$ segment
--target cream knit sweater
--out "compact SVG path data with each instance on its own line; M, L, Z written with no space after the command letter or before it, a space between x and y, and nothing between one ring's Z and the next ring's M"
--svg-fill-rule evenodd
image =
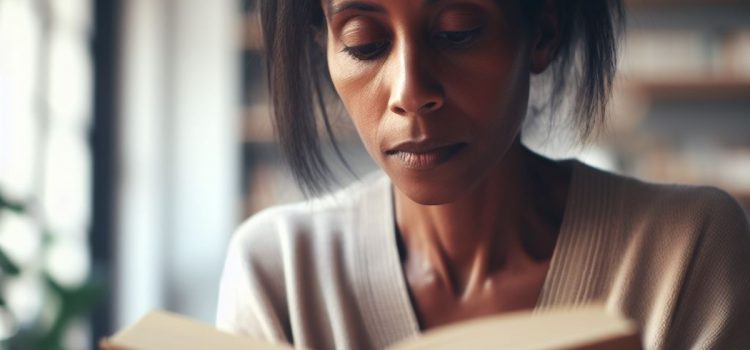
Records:
M725 193L714 188L650 184L600 171L575 161L573 176L560 233L536 310L604 300L607 307L635 320L641 328L644 347L648 349L750 349L750 230L745 214L735 200ZM384 175L378 174L326 198L268 209L252 217L240 227L231 241L220 287L217 322L220 329L314 349L358 349L381 348L418 334L419 328L409 296L398 254L389 179Z

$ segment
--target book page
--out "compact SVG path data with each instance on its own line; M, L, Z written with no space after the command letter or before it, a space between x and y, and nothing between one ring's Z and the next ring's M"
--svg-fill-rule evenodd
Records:
M637 329L633 323L621 317L610 315L601 304L572 309L561 309L536 313L521 312L469 321L428 331L419 337L396 345L393 350L442 349L583 349L589 350L600 349L641 349L640 340Z
M192 320L179 315L163 311L152 311L134 325L119 332L108 340L108 345L118 349L137 350L191 349L242 350L252 349L267 350L291 349L291 347L270 343L220 331L213 326Z

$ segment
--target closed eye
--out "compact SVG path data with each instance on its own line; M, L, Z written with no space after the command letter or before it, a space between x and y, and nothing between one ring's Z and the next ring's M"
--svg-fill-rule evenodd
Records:
M445 31L437 32L434 36L435 39L440 46L444 46L458 48L466 47L472 43L478 38L482 28L478 27L473 29L464 31Z
M345 46L343 50L353 58L357 60L369 60L374 59L382 53L389 46L390 42L386 41L375 42L361 45L353 46Z

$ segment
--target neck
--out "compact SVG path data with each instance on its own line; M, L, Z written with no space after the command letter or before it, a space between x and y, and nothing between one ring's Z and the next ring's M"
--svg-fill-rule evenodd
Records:
M550 239L555 240L549 234L537 235L522 234L537 222L538 203L550 201L549 192L538 190L538 168L541 157L535 155L516 142L493 172L470 192L453 202L430 206L418 204L396 189L395 193L397 226L405 241L410 258L420 260L416 264L430 267L460 293L480 285L496 270L527 263L538 254L544 257L551 254ZM544 193L546 198L539 198L538 193ZM549 254L537 252L547 249Z

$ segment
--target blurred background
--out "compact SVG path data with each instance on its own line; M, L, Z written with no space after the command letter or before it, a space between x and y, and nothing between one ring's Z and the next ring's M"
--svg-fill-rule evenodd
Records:
M242 219L267 206L301 199L281 158L270 125L256 6L253 0L0 0L0 349L91 349L98 339L134 322L151 308L169 309L209 323L213 322L218 282L228 238ZM629 19L610 123L593 144L583 150L529 137L530 146L554 157L575 156L604 169L661 182L708 184L724 188L750 209L750 1L740 0L628 0ZM374 168L345 117L335 123L339 140L356 173L362 175ZM341 183L353 180L343 175Z

